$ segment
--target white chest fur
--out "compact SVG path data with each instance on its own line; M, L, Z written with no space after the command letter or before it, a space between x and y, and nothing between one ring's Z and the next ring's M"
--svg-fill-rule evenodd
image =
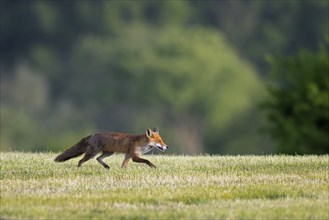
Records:
M142 146L141 149L141 154L144 154L150 151L150 149L151 151L153 147L151 146L145 145L147 146Z

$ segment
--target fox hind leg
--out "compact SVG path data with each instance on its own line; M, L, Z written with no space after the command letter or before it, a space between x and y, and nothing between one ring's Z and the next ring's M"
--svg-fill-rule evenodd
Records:
M81 167L82 164L87 161L91 159L97 155L97 153L86 153L84 157L79 161L78 166L79 167Z
M97 158L97 160L104 168L109 169L109 166L104 162L101 160L105 158L105 157L112 156L110 155L114 154L114 152L103 152L103 154Z

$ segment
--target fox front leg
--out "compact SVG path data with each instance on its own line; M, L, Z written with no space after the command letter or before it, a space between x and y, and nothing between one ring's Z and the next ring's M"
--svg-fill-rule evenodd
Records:
M156 166L148 160L141 158L137 156L133 156L132 159L134 162L141 163L145 163L151 167L154 168L156 168Z
M122 164L121 168L126 168L127 165L130 159L132 158L131 154L127 153L125 156L125 157Z

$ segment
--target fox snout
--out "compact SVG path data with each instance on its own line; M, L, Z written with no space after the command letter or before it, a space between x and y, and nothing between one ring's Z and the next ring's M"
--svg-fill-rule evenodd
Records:
M168 146L166 145L161 145L157 143L156 142L156 146L159 150L164 151L168 149Z

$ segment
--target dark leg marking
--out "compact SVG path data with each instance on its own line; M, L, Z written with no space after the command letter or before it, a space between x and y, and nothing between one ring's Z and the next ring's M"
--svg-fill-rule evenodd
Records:
M132 160L135 162L140 163L145 163L151 167L153 168L157 168L156 167L154 164L147 160L139 157L138 156L134 156L133 158L132 156Z
M112 155L113 154L115 153L113 152L103 152L103 154L97 158L97 160L104 168L109 169L110 167L104 162L101 160L107 157Z

